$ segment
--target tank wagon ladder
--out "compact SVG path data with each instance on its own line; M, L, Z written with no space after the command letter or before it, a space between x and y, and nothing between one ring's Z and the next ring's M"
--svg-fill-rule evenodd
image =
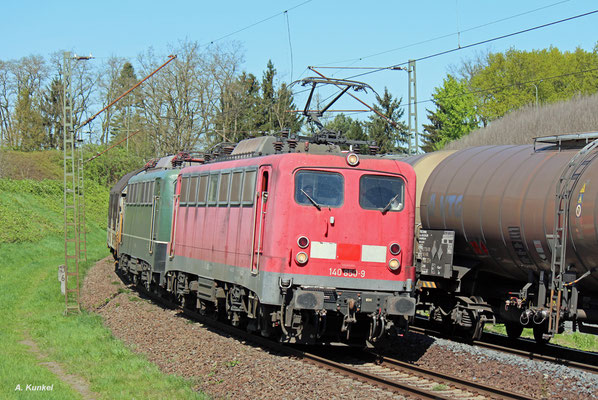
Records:
M562 295L565 288L563 277L563 273L566 272L563 265L566 261L567 238L569 234L569 215L571 196L581 174L591 161L591 156L593 152L598 146L598 138L585 146L571 159L563 171L557 183L556 191L554 232L553 237L554 242L551 261L551 280L550 303L548 322L548 330L544 337L546 339L553 337L558 331L561 316L562 300Z

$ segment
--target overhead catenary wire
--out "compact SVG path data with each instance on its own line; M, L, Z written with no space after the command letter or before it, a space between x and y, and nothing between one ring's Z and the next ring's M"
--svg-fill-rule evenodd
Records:
M342 64L352 62L356 62L381 55L428 43L453 36L459 34L459 32L455 32L443 35L417 42L412 43L407 45L383 51L365 56L333 62L324 63L317 68L334 68L329 65L336 64ZM460 31L460 33L468 32L492 25L498 23L546 9L558 5L571 1L572 0L564 0L555 3L514 15L489 22L469 28ZM376 69L376 67L368 67L365 69Z
M414 59L414 61L418 62L474 47L484 44L529 32L567 22L581 18L598 13L598 10L593 10L588 12L551 22L499 36L458 47L442 51ZM352 79L386 70L396 69L401 66L407 65L409 61L403 62L384 67L371 67L370 71L350 76L344 79ZM337 67L314 66L314 68L339 68ZM344 69L357 69L357 67L347 67Z
M290 26L288 11L285 11L284 14L286 18L286 22L287 28L289 47L290 55L290 66L291 74L290 72L291 82L293 79L293 63L294 65L293 58L293 53L291 37Z
M249 29L263 23L275 18L286 13L304 5L312 1L313 0L307 0L303 2L285 10L281 12L275 14L256 22L218 38L212 40L207 43L207 45L211 45L217 42Z
M425 60L469 48L494 41L540 29L587 16L598 13L598 9L592 11L555 21L518 31L467 45L439 52L418 58L415 59L416 62ZM350 76L344 79L352 79L386 70L400 69L402 65L407 65L409 61L404 62L385 67L353 67L347 66L341 67L319 66L311 66L307 69L315 68L322 69L367 69L370 71ZM292 94L295 95L305 92L307 90L301 90Z

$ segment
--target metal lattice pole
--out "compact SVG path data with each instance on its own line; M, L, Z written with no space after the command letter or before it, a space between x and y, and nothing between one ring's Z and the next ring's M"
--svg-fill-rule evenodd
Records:
M80 312L79 297L79 269L80 251L79 198L80 191L79 184L79 157L76 151L75 133L73 123L73 107L71 81L72 75L72 57L70 52L65 52L63 58L63 145L64 157L63 161L64 173L63 189L64 211L64 238L65 254L64 277L65 313Z
M417 103L416 84L416 73L415 60L409 60L408 75L409 82L408 89L408 129L409 137L408 154L416 154L419 152L418 133Z

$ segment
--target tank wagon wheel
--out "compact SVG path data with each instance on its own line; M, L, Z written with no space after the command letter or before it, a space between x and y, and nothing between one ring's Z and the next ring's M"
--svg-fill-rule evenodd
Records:
M535 340L538 345L544 345L548 343L550 339L546 339L542 336L548 332L548 322L546 321L541 324L533 326L533 335Z
M510 339L518 339L521 335L523 331L524 328L522 324L518 322L505 322L505 327L507 335Z

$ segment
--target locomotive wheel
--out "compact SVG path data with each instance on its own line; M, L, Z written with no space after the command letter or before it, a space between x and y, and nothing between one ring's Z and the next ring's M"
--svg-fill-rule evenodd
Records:
M518 339L521 335L523 331L523 325L517 322L505 322L505 327L507 335L510 339Z

